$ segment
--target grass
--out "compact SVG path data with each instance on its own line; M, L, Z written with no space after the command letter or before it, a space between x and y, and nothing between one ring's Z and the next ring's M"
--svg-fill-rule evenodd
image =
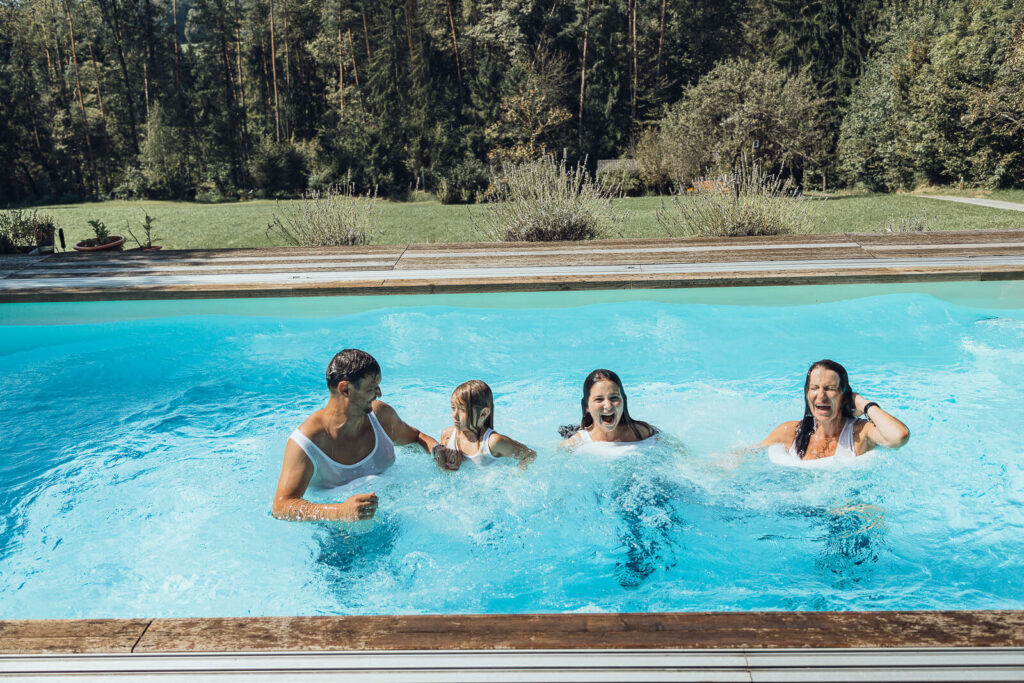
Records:
M114 234L126 234L124 221L129 220L136 234L146 211L154 218L154 237L165 249L262 247L284 245L283 239L269 237L265 230L277 206L271 199L219 204L152 201L119 201L38 207L40 214L52 214L57 227L64 229L68 247L92 234L87 222L91 219L103 220ZM906 195L868 194L862 195L831 196L826 200L809 202L817 233L878 232L894 217L918 215L927 216L929 230L1024 229L1024 212L1002 210ZM420 195L414 202L381 201L380 229L373 244L472 242L486 239L471 221L469 211L481 211L481 206L442 205L427 195ZM662 200L659 196L621 199L627 217L617 235L624 238L654 238L668 236L654 218ZM993 191L990 198L1024 202L1024 190Z

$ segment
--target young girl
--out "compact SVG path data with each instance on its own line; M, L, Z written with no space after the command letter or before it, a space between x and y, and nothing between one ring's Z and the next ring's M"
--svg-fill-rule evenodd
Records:
M440 435L439 444L434 451L435 458L444 469L457 470L465 458L479 467L489 464L501 457L510 457L518 461L522 469L537 456L534 450L493 430L493 396L490 387L480 380L470 380L458 386L452 394L451 403L453 426L446 428Z
M658 430L645 422L635 420L629 416L627 399L620 380L615 372L605 369L598 369L591 372L585 379L581 403L582 411L582 418L579 426L562 427L559 431L565 439L561 445L572 448L590 442L623 443L639 442L651 438Z

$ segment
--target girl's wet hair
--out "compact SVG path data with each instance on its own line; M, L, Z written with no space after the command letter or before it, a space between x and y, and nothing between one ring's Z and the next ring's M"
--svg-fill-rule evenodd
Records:
M587 408L591 389L599 381L611 381L617 386L622 399L623 411L621 420L631 428L640 441L642 437L637 425L643 425L653 432L654 430L646 423L633 420L630 416L628 410L628 400L619 376L613 371L606 369L595 369L586 377L583 387L583 393L581 401L582 417L579 425L566 425L558 428L559 434L564 438L568 438L581 429L588 429L593 423L593 419Z
M453 403L457 403L467 409L472 428L482 434L488 429L493 429L494 408L492 391L486 383L480 380L470 380L461 384L453 391L452 398ZM489 412L482 426L477 427L477 419L482 408L487 408Z
M805 379L803 394L804 415L797 427L794 445L798 457L802 459L804 457L809 440L815 429L815 419L812 414L807 399L811 373L818 368L834 371L839 377L839 385L842 395L840 406L841 413L844 418L854 418L854 405L853 394L846 369L840 364L828 359L822 359L812 364L808 370Z

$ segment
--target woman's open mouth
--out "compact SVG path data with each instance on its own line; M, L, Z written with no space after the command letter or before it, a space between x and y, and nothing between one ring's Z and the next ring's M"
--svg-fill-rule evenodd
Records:
M615 425L616 417L614 414L601 414L601 420L602 424L609 426Z

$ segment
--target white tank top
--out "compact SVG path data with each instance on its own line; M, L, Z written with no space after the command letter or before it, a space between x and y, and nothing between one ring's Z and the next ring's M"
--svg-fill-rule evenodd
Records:
M594 441L589 433L588 429L580 429L575 433L579 435L579 443L582 444L590 443L601 444L606 444L610 446L631 446L653 440L656 434L653 434L646 438L635 441L627 442L605 441Z
M351 465L345 465L337 462L329 457L313 442L296 428L289 438L301 448L313 463L314 471L310 484L314 488L332 488L348 484L358 479L379 474L395 462L394 446L373 412L367 415L373 430L375 441L373 449L360 461Z
M855 457L856 455L853 435L855 419L847 419L839 436L836 448L834 455L829 457L844 458ZM794 438L794 443L787 449L787 453L794 458L800 459L796 451L796 442Z
M497 460L497 457L493 456L489 447L489 437L495 432L489 427L480 438L480 450L477 454L471 455L463 453L464 457L478 466L485 466ZM446 446L448 449L457 450L457 438L458 430L454 428Z

